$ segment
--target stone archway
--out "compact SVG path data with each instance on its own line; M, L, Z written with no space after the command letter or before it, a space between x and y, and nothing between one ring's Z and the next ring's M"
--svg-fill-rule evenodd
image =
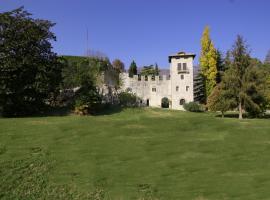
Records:
M164 108L169 108L170 102L168 98L167 97L163 97L161 100L161 107Z

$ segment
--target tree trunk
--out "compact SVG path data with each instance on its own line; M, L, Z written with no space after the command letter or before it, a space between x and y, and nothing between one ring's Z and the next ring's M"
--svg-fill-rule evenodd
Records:
M239 107L239 119L243 119L243 115L242 117L243 113L242 106L242 102L240 100Z
M224 112L222 111L221 110L222 118L224 118Z

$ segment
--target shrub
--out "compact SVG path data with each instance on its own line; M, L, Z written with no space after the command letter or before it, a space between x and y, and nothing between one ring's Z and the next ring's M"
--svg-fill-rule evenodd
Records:
M121 92L118 96L119 100L119 104L124 107L134 107L138 106L138 102L139 98L134 94L126 92Z
M203 110L202 106L199 104L195 102L188 102L190 103L185 103L184 106L183 106L186 111L195 112L202 112Z
M86 86L82 86L77 92L75 99L75 113L81 115L94 114L98 112L100 110L101 106L101 101L102 101L101 97L95 87L94 87L90 85L84 85Z

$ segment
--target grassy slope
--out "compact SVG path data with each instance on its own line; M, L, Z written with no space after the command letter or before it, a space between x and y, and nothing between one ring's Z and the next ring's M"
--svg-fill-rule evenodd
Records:
M56 164L50 174L50 181L55 184L72 183L76 185L83 191L91 191L96 187L102 187L112 199L135 199L142 193L148 193L160 199L246 199L269 199L270 195L270 125L269 120L254 120L220 119L204 113L197 114L193 113L151 109L129 109L122 112L104 116L90 117L81 117L75 116L13 119L0 119L0 147L2 151L0 155L0 161L23 158L33 149L40 148L49 152Z

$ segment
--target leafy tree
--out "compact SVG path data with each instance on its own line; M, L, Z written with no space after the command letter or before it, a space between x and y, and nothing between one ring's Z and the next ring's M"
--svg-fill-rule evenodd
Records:
M201 50L200 61L201 71L203 76L205 80L206 99L211 93L216 84L217 70L217 59L218 57L217 52L211 39L210 38L210 31L208 26L206 26L204 30L203 35L201 39Z
M134 60L133 60L130 66L128 71L129 73L129 77L133 77L133 75L137 75L137 66Z
M156 71L153 65L149 65L151 66L144 66L140 73L141 75L145 76L149 75L153 75L153 77L156 73Z
M113 68L119 73L123 72L125 68L124 63L119 59L115 59L112 63Z
M230 101L229 97L227 100L221 88L221 85L217 85L213 90L211 94L207 100L207 106L210 111L220 111L222 115L222 117L224 117L224 113L230 109Z
M83 84L83 79L87 79L91 80L94 85L97 85L99 80L98 79L101 73L105 71L112 67L108 59L102 59L95 57L70 56L63 56L64 63L63 72L62 70L63 81L62 88L65 89L70 89L78 87L81 87Z
M265 63L266 63L270 64L270 49L267 54L265 59Z
M59 85L61 81L61 65L56 55L52 50L52 47L50 42L56 40L55 36L50 30L54 25L52 22L45 20L31 18L31 14L26 11L22 7L9 12L0 13L0 107L2 107L2 114L6 116L14 116L27 115L40 112L49 104L50 99L54 99L59 90Z
M245 42L243 38L238 35L235 43L231 52L232 57L231 66L225 73L222 83L222 91L228 101L230 101L230 107L233 108L238 107L239 113L239 119L243 119L243 110L245 110L249 113L253 115L257 115L263 112L265 108L265 80L262 71L256 66L252 65L252 59L250 58L249 51Z

